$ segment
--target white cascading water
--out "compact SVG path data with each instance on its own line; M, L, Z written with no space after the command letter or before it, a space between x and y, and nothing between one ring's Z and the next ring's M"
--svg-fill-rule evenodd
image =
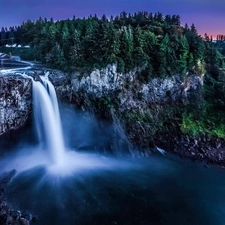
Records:
M53 85L49 80L48 77L49 73L48 71L45 75L40 77L44 84L45 88L48 93L50 97L50 99L52 103L54 112L55 112L56 120L57 120L59 124L60 130L59 132L61 132L61 137L63 136L62 134L60 113L59 114L59 109L57 97L55 89ZM62 141L63 143L63 139L62 137Z
M54 164L61 165L64 161L65 150L62 132L58 105L57 98L54 87L48 79L46 75L44 79L43 78L44 85L40 82L33 80L33 107L35 123L36 130L38 135L39 143L43 143L45 148L51 151L51 158Z

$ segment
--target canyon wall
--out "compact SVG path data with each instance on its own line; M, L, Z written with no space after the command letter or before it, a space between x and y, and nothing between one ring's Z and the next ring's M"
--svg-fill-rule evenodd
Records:
M6 74L8 75L0 75L0 135L8 132L11 130L15 130L25 125L27 121L31 114L32 108L32 83L30 79L26 79L21 76L17 75L12 75Z

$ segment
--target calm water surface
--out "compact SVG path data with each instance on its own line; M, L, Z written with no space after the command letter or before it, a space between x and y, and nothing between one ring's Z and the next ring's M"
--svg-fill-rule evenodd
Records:
M52 173L49 169L44 166L37 166L25 170L18 173L16 177L9 183L7 191L7 198L14 208L18 208L24 212L29 212L39 217L39 219L35 224L41 225L84 224L103 224L107 225L114 224L134 224L147 225L151 224L174 225L219 225L225 224L225 170L217 168L206 168L202 165L190 161L182 160L172 156L151 156L145 159L115 158L109 158L94 154L78 154L77 159L80 165L76 167L69 173Z

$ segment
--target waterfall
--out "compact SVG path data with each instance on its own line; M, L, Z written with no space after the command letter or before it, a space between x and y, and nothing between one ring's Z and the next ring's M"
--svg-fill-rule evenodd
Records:
M43 80L44 86L41 82L32 80L33 82L33 108L35 124L36 129L39 141L39 143L42 143L44 148L45 148L51 152L51 159L54 164L62 164L64 160L65 149L64 144L61 126L61 122L60 117L56 93L54 87L48 79L46 75Z
M53 105L54 113L55 111L57 122L58 120L61 128L61 121L60 117L59 108L58 104L57 97L55 89L53 85L49 80L48 77L49 73L47 72L45 75L40 77L43 82L44 85L50 97L51 101Z

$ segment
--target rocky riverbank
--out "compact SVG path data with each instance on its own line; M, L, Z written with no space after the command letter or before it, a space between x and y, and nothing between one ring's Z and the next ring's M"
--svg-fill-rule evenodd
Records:
M225 166L225 141L224 139L216 138L212 138L196 137L196 138L178 134L170 134L166 133L163 137L159 137L155 139L155 144L182 157L183 158L190 158L194 160L207 162L205 163L210 164L214 164L222 166Z
M16 172L17 171L13 170L11 171L6 173L0 174L0 225L29 225L32 220L36 220L36 217L32 217L32 215L28 213L24 214L21 213L21 211L17 210L11 208L6 201L4 194L5 190L5 187L10 180L15 176Z

